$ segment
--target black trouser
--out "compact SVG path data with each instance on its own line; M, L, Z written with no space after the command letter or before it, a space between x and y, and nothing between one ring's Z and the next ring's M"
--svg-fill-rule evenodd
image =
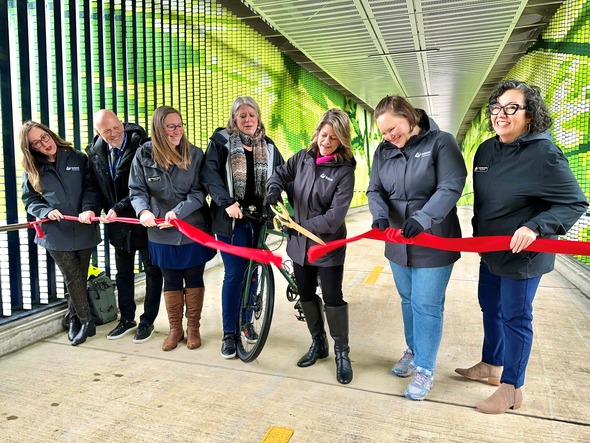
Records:
M183 290L183 288L200 288L204 287L204 282L203 275L204 277L205 264L199 265L186 269L174 269L162 268L162 272L164 276L164 291L174 291Z
M92 249L86 249L77 251L63 251L47 250L59 268L63 276L68 294L68 307L71 316L76 315L82 323L89 322L92 318L89 307L87 287L88 270Z
M117 271L116 276L116 284L117 288L119 309L121 314L121 318L132 322L135 318L136 307L135 298L135 254L136 250L130 252L116 247L115 252L115 258ZM144 304L144 312L140 317L140 322L146 323L150 325L154 323L159 311L163 280L162 273L159 267L152 263L147 247L137 249L139 253L144 269L146 281L146 290Z
M316 292L318 273L320 277L322 294L325 305L335 307L342 306L346 304L343 299L342 286L344 265L329 267L317 267L309 265L301 266L294 263L294 270L296 282L299 290L300 300L304 302L312 301L316 300Z

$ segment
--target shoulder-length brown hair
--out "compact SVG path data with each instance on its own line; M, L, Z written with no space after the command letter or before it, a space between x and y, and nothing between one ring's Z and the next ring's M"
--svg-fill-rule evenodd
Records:
M19 132L19 141L21 150L23 154L22 165L23 169L27 173L29 182L35 191L42 193L43 191L40 184L39 161L41 154L32 149L29 142L29 132L35 127L49 134L58 148L73 149L73 145L63 139L44 124L28 120L22 125Z
M317 142L320 131L323 126L327 124L332 127L336 136L340 140L340 145L334 153L336 159L338 160L352 161L353 157L351 137L351 123L347 114L343 111L337 108L333 108L325 112L315 129L308 150L317 148Z
M167 170L173 165L185 170L189 167L191 161L190 152L190 145L186 136L186 132L184 131L178 147L172 145L169 141L167 137L164 121L169 114L178 114L182 122L182 117L179 111L172 107L168 106L160 106L154 110L152 117L151 126L152 155L155 162L160 166Z

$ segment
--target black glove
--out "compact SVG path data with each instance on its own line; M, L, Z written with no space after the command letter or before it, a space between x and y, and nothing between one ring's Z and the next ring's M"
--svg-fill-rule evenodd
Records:
M298 236L300 235L299 231L296 230L292 228L286 226L282 226L281 231L282 229L282 232L291 236Z
M403 236L407 238L411 238L416 236L424 231L424 227L418 222L413 218L411 217L404 221L401 230Z
M372 225L372 228L377 228L381 231L383 231L389 227L389 221L386 219L378 219L374 221Z
M268 188L267 194L265 198L265 204L275 206L280 199L282 202L281 195L281 190L278 186L274 186L269 189Z

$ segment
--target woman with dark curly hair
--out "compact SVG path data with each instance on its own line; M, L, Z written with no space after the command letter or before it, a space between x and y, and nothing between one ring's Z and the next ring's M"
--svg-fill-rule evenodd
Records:
M490 96L487 111L490 128L497 135L479 145L473 162L474 214L472 221L474 236L511 235L510 250L482 254L479 272L478 297L483 316L484 336L481 361L471 368L457 368L456 372L471 380L486 380L489 384L501 386L492 395L475 407L480 413L497 414L520 407L523 399L521 390L532 345L532 303L542 275L551 271L554 266L555 254L528 252L524 251L537 237L550 238L565 234L585 211L588 205L585 196L570 169L566 157L553 142L549 130L551 121L539 88L518 80L504 80Z

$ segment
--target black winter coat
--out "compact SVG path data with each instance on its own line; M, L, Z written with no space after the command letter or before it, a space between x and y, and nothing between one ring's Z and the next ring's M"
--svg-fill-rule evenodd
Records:
M99 211L99 198L93 186L93 182L89 170L87 156L81 152L65 148L58 148L55 165L48 161L46 156L33 152L40 165L40 182L43 192L39 193L33 189L28 179L28 174L24 174L22 189L22 200L28 213L40 219L46 218L53 209L57 209L64 215L77 216L84 211L93 210L96 215ZM44 238L35 237L35 243L49 250L62 251L77 251L94 247L101 242L98 223L84 224L77 221L62 220L58 221L49 221L41 224L41 229L44 234Z
M234 195L232 174L229 156L229 134L225 128L218 128L211 137L205 155L205 164L201 172L203 181L211 198L211 203L210 207L213 224L213 230L216 234L231 237L233 234L234 220L229 217L225 209L237 201ZM270 177L277 166L284 164L284 159L271 139L266 136L268 166L267 177Z
M146 135L145 131L141 126L130 123L125 123L124 128L126 140L114 180L111 176L109 168L109 146L99 135L95 136L92 142L87 148L87 152L95 185L101 197L101 206L106 215L111 208L115 211L118 217L137 218L130 201L128 181L132 162L136 152ZM144 226L125 223L107 223L107 229L109 241L113 246L130 252L138 249L147 247L147 230Z
M570 168L566 157L553 142L549 131L538 134L530 134L511 143L502 143L497 136L489 139L480 145L475 155L473 165L474 203L474 215L472 222L475 236L513 235L518 228L526 226L546 238L555 238L566 233L586 210L588 206L587 200ZM501 251L482 254L482 259L493 274L518 279L537 277L552 270L554 266L555 255L546 253Z
M274 174L267 182L267 189L276 186L284 190L287 184L293 182L293 220L326 242L344 238L347 234L345 219L353 196L355 179L354 172L356 165L355 161L349 162L337 162L333 160L319 165L315 162L317 148L309 150L303 149L288 159L284 165L277 167ZM316 243L303 235L296 236L290 235L287 246L287 253L294 262L302 266L309 264L306 256L308 248ZM329 267L343 265L345 258L345 246L322 257L310 265L321 267Z

